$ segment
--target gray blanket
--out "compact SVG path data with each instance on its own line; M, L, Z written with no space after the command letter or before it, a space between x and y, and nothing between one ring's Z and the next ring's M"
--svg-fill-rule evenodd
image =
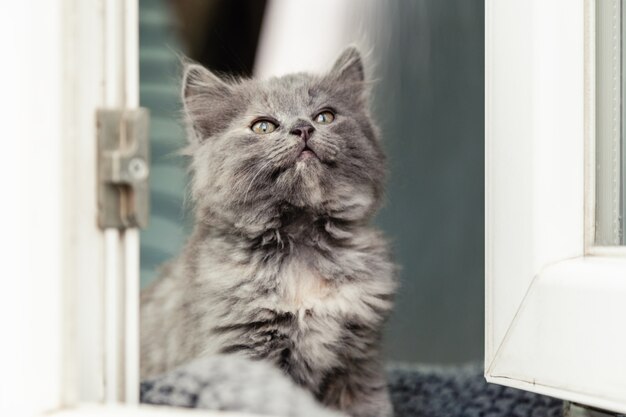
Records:
M295 417L340 417L340 413L325 409L317 403L309 393L294 384L277 370L263 362L254 362L230 356L206 358L193 362L161 376L145 381L141 384L141 401L145 403L183 407L246 412L267 415ZM486 383L482 374L482 364L475 363L459 367L393 364L388 366L389 384L396 417L549 417L562 415L563 401L514 389Z

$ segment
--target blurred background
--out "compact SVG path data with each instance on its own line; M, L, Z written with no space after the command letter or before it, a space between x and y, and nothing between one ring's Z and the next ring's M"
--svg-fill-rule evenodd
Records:
M370 76L377 80L373 90L372 111L381 125L391 173L387 188L387 203L375 220L393 241L395 257L402 267L401 284L396 309L388 325L385 342L387 359L397 361L449 364L483 359L484 159L484 5L482 0L413 0L407 1L341 0L140 0L140 103L151 110L152 173L151 182L152 213L149 227L141 235L141 275L143 287L156 278L158 266L178 252L191 228L191 217L185 210L186 169L177 152L185 143L184 130L180 124L179 57L182 53L216 71L236 75L265 77L295 71L325 71L345 46L355 42L367 55Z

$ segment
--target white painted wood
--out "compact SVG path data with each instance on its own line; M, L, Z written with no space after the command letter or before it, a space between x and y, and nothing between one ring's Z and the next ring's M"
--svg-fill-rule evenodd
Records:
M172 408L96 406L104 401L125 398L130 403L137 402L138 370L138 233L134 229L121 236L115 231L104 233L97 227L96 184L96 109L108 105L137 106L137 1L89 0L35 0L28 2L4 2L0 8L0 41L4 53L13 58L0 67L0 75L6 80L1 107L3 132L6 136L3 162L0 166L3 182L3 203L0 207L3 224L0 247L3 252L3 278L0 282L0 329L9 336L0 345L0 415L118 416L123 415L221 415L225 413L197 412ZM120 46L125 36L128 43L125 49ZM106 366L107 361L117 363L116 368ZM92 405L75 407L79 403Z
M123 400L124 384L123 375L124 365L123 361L124 307L124 292L123 243L122 236L117 229L107 229L105 233L105 243L104 252L106 261L104 265L105 280L104 321L104 340L105 344L104 357L104 400L108 403L115 403ZM103 30L104 54L103 58L104 72L104 101L100 106L107 108L118 108L124 106L125 75L124 24L124 9L122 3L118 0L103 0Z
M491 362L533 278L545 264L583 254L583 104L582 33L575 32L582 26L582 11L569 1L487 1L486 38L486 242L487 318L486 363ZM567 19L560 18L561 6L570 10Z
M70 364L72 368L69 381L63 388L68 394L68 404L78 401L101 401L104 396L104 337L104 236L97 225L97 202L94 196L97 178L95 110L104 103L103 38L103 23L100 2L75 0L64 1L63 27L67 34L64 40L66 53L64 65L66 75L65 86L67 93L65 108L67 115L67 134L71 147L67 149L67 163L71 185L71 203L67 211L72 219L68 232L73 236L73 246L71 252L71 284L67 296L67 302L73 310L68 323L72 328L72 337L67 343L72 353Z
M626 246L605 246L607 247L599 246L593 246L587 251L587 255L607 257L615 257L626 258Z
M122 367L122 341L120 337L124 330L124 325L123 321L124 313L122 300L124 295L122 286L123 258L120 248L120 234L118 230L107 228L104 232L105 239L104 253L105 257L104 268L104 343L104 400L109 403L116 403L122 399L122 386L123 382Z
M5 135L5 161L2 165L4 203L1 207L5 225L0 241L7 256L3 264L4 279L0 281L0 325L11 337L0 345L0 361L3 371L0 386L0 415L32 415L57 409L80 402L100 402L115 397L137 402L137 389L115 394L128 378L128 387L137 387L138 236L135 230L124 240L111 231L107 244L116 250L105 251L105 234L97 227L96 184L96 109L104 106L137 105L137 22L136 1L89 0L38 0L29 2L4 2L1 8L3 51L12 58L1 69L6 86L2 103L3 127ZM118 372L105 375L106 353L114 357L118 352L129 353L130 360ZM127 310L115 308L117 302L124 308L126 301L118 295L125 289L130 298ZM137 288L122 285L123 272L134 280ZM121 48L125 36L129 40L129 48ZM123 259L127 261L127 269L121 268ZM111 302L105 312L105 298Z
M138 229L127 229L124 234L124 260L125 266L124 277L125 285L124 304L125 321L124 348L125 364L124 375L124 397L125 403L130 405L139 403L139 385L140 381L139 372L139 337L140 263L140 248L139 233ZM139 9L138 0L124 0L124 28L125 38L124 42L125 62L125 107L130 108L139 108Z
M139 385L140 381L139 372L139 362L140 358L139 353L139 335L140 333L139 322L140 279L139 274L140 270L139 243L139 231L135 229L125 231L125 292L125 334L124 338L125 344L125 368L124 372L125 388L124 398L126 404L139 404Z
M0 105L3 136L3 161L0 167L2 186L0 249L2 253L2 278L0 282L0 325L3 335L0 345L0 415L12 415L16 412L33 413L57 407L64 401L61 386L66 370L63 360L64 337L67 329L64 325L65 310L62 297L66 281L68 247L71 243L65 229L67 200L59 197L66 195L68 183L63 150L68 143L64 133L63 106L63 33L59 0L22 2L3 2L0 8L0 44L5 57L0 72L3 83L3 98Z
M96 225L97 208L94 196L96 180L96 134L95 113L98 108L124 106L126 85L124 37L126 33L124 17L124 2L108 0L90 1L67 0L64 9L65 29L68 33L65 43L68 98L66 102L67 111L71 116L69 128L72 145L68 159L71 166L74 194L72 203L75 235L73 286L68 297L76 302L73 312L74 339L72 343L74 394L70 396L76 401L116 401L123 398L123 374L124 330L124 269L122 263L125 257L122 251L124 242L117 231L107 231L106 236Z
M594 194L592 176L594 163L590 156L593 152L594 77L592 58L594 35L589 33L595 2L580 0L535 0L527 2L488 0L486 6L486 334L485 375L489 381L563 398L614 411L626 411L626 356L623 349L626 339L626 332L621 331L626 313L626 252L620 249L593 248L592 198Z
M626 264L622 258L587 257L563 261L545 268L534 281L519 312L487 373L490 382L498 382L502 379L516 380L529 386L530 390L613 411L626 412L626 365L624 320L626 313Z
M105 339L106 343L105 360L105 401L110 402L138 403L139 367L139 234L137 230L131 229L121 231L110 229L105 232L106 237L105 292L107 297L105 303ZM104 107L135 108L139 105L139 85L138 4L136 0L104 0L104 49L105 79L104 88L105 94Z
M486 120L485 124L486 180L485 188L486 226L486 331L488 335L485 344L486 363L491 362L495 350L504 336L508 324L514 315L528 285L528 280L532 275L532 254L527 248L531 247L530 238L526 232L531 229L531 191L528 177L530 156L531 116L530 76L531 72L531 33L525 22L529 21L532 11L529 2L503 1L486 1L486 38L485 42L486 66ZM517 196L515 200L494 199L494 189L504 189L516 190ZM503 288L501 283L491 279L495 275L500 276L507 273L511 284ZM494 240L493 235L510 235L509 245L505 246ZM507 143L492 140L499 137L508 138ZM519 103L516 108L506 107L509 102ZM509 170L508 178L502 178L501 171ZM498 73L491 76L490 69L498 67ZM493 311L497 311L499 321L490 316ZM508 222L505 216L515 218L516 222ZM515 259L515 264L507 264L507 259ZM498 94L505 87L507 92Z

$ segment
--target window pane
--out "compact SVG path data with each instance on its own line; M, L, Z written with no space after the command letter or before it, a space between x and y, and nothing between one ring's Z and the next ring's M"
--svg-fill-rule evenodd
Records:
M620 202L621 204L620 216L621 228L621 235L620 244L626 244L626 105L623 104L626 102L626 82L622 81L626 78L626 54L622 51L626 42L626 30L624 30L624 22L626 22L626 8L623 0L621 0L621 36L620 36L622 48L620 49L621 55L621 69L622 73L621 80L621 119L622 123L621 136L621 174L620 178L621 188L620 186L621 194Z
M626 66L622 52L626 37L622 31L624 7L623 0L601 0L596 3L596 203L596 245L620 245L624 243L624 201L626 181L624 181L624 157L623 152L626 128L626 110L623 102L625 87L622 81Z

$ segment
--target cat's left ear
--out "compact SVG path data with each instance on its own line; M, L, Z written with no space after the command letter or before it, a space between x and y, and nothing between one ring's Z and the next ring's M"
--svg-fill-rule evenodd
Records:
M348 46L337 59L334 64L331 72L340 82L353 83L362 83L365 79L365 74L363 62L359 50L354 46Z
M182 100L189 130L189 139L193 141L202 141L218 133L227 127L231 120L241 109L241 103L237 100L237 96L234 92L233 85L225 79L219 77L201 65L189 62L184 63L182 85Z

